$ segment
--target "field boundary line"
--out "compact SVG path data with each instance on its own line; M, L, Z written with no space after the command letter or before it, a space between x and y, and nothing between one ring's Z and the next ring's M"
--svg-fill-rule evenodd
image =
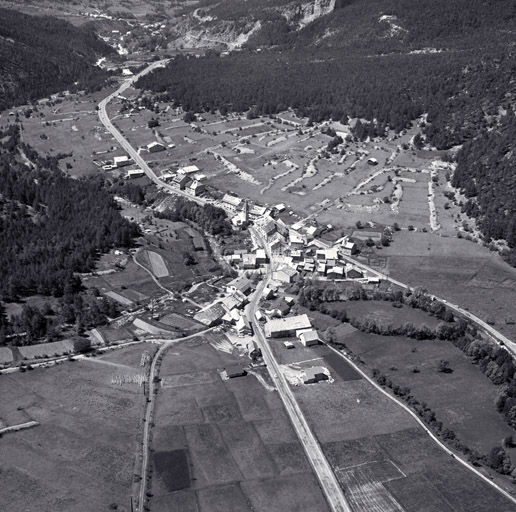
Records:
M357 371L374 387L410 414L413 418L424 430L439 447L465 467L490 485L513 503L516 504L516 498L493 481L468 463L460 456L447 447L427 426L416 414L412 409L400 400L390 394L380 386L371 378L356 364L344 354L330 345L325 345L338 354Z

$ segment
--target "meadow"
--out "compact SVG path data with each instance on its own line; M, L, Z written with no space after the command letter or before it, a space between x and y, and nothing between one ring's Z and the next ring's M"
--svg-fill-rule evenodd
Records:
M109 504L116 504L121 512L130 512L129 499L132 491L136 452L140 438L139 429L143 413L144 397L142 388L136 384L117 385L112 382L118 374L136 375L145 371L140 365L142 355L148 347L144 345L139 345L98 357L62 363L56 366L0 376L0 394L10 398L0 403L0 418L12 423L24 420L38 421L39 425L30 429L7 434L0 438L0 457L3 461L0 476L0 498L13 512L51 510L57 512L95 512L106 509Z

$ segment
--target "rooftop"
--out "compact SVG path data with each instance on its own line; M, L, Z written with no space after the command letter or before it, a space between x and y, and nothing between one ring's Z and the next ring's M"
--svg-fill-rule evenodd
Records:
M284 318L270 320L267 324L268 329L270 332L279 331L294 331L300 329L311 328L311 322L306 314L300 315Z

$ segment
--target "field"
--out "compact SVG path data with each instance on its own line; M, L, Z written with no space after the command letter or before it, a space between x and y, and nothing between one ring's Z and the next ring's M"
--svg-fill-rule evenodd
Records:
M328 369L331 376L330 381L306 385L300 383L292 388L310 426L316 435L355 511L398 512L469 510L488 512L495 510L514 511L513 506L471 474L464 470L438 447L405 411L377 390L339 356L325 346L305 348L295 341L295 349L286 350L281 340L271 340L271 347L284 369L302 370L314 366L322 366ZM389 363L393 365L409 355L432 361L428 353L419 349L414 355L409 346L391 346ZM476 400L476 418L472 421L478 431L478 437L487 436L488 429L501 425L487 422L485 429L479 426L481 413L490 397L485 396L485 402ZM353 330L344 339L346 345L353 349L365 335ZM482 384L472 380L467 388L463 383L461 390L474 388L473 396L478 398L482 392L475 389ZM360 355L366 362L372 349L364 343ZM402 372L402 368L389 374L393 380ZM499 429L491 437L508 435ZM466 403L475 404L475 398L464 398ZM444 408L436 414L444 421ZM450 391L441 383L445 397ZM414 342L424 346L428 351L428 342ZM437 397L440 387L436 384L433 388ZM395 338L385 338L386 343ZM411 387L416 398L418 393ZM459 388L458 383L456 390L458 398ZM422 386L429 385L427 380Z
M150 275L133 261L129 260L125 268L117 272L102 275L90 276L83 279L83 284L89 288L94 287L98 288L101 293L106 294L118 302L122 307L133 306L137 305L140 301L144 301L150 298L155 298L162 295L163 291L155 284Z
M234 512L256 511L271 512L284 510L321 511L327 510L327 506L276 392L266 389L253 374L223 381L219 373L228 365L250 361L214 348L214 339L206 337L201 341L182 342L165 353L161 368L162 386L158 393L153 444L154 449L151 511Z
M396 384L409 387L413 395L421 402L426 402L435 412L438 419L447 427L453 430L466 445L487 454L493 446L497 446L504 437L513 433L496 411L494 404L497 394L497 387L474 366L465 355L450 342L437 340L425 341L412 340L402 337L386 337L356 332L345 339L346 346L354 353L362 358L370 368L378 368ZM451 373L437 372L437 365L442 358L450 362ZM420 373L414 373L413 368L418 368Z
M120 511L129 512L129 497L132 492L135 457L144 402L142 388L136 384L117 385L113 383L119 375L135 376L145 371L140 365L142 353L148 348L144 345L138 345L99 357L63 363L54 367L0 376L0 394L10 400L1 400L0 417L4 423L13 424L30 420L37 421L39 425L28 430L7 434L0 438L0 457L2 461L0 476L0 498L12 512L51 510L55 512L95 512L106 509L110 503L117 504Z
M390 324L395 328L399 327L406 323L412 323L416 325L426 324L429 328L434 329L442 321L422 311L405 306L398 308L394 308L391 302L383 301L362 301L357 301L338 302L328 304L329 309L335 309L338 311L345 310L350 318L355 318L362 321L369 319L375 322L379 325L386 326Z
M207 113L193 125L185 124L180 113L166 104L159 105L159 114L146 110L121 112L122 102L116 98L109 106L109 113L116 125L136 148L157 140L173 146L160 153L145 155L146 160L159 175L163 170L195 163L207 178L206 183L224 192L228 191L267 204L285 203L300 216L317 212L320 222L338 225L354 225L357 220L392 224L396 222L405 227L411 224L420 229L430 229L430 213L429 184L432 168L440 185L444 184L444 175L449 169L439 159L439 152L416 152L408 146L416 128L393 140L388 139L362 143L347 142L340 146L341 153L320 155L331 140L330 136L323 134L319 127L306 127L306 120L300 120L300 127L284 123L279 119L248 120L243 116L224 117ZM95 105L100 95L83 97L70 96L57 105L39 107L39 114L24 121L27 141L40 151L50 154L72 138L73 156L63 160L71 174L106 173L97 165L122 153L97 119ZM440 188L436 186L437 223L442 215L447 218L443 228L447 232L455 226L451 216L459 211L453 204L445 211ZM152 117L161 123L154 131L147 127ZM131 101L139 92L130 88L124 95ZM375 166L368 165L368 158L375 158L379 163ZM124 170L108 171L117 177ZM335 122L335 130L343 130L342 126ZM329 203L322 210L321 203L327 199Z
M513 305L516 300L516 270L503 262L498 255L472 242L463 239L440 237L426 233L404 232L395 233L394 243L389 247L383 249L382 254L388 258L388 272L391 277L396 278L412 286L424 286L432 293L470 310L474 314L486 321L492 321L497 329L508 337L516 337L516 315Z

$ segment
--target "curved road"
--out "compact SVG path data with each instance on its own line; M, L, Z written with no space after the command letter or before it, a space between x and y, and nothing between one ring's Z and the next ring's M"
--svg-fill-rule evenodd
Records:
M333 512L353 512L337 479L318 442L310 428L279 366L255 316L258 306L258 302L265 286L269 283L272 275L270 263L267 267L266 278L260 282L250 302L247 313L249 321L255 326L255 332L265 361L272 379L278 391L295 430L311 465L318 479L323 492ZM256 239L267 252L270 260L270 255L268 246L257 232L253 230Z
M117 97L130 87L142 76L160 67L163 67L170 59L158 61L153 63L136 75L125 80L119 88L101 101L98 106L99 107L98 114L101 122L138 166L142 169L151 181L170 192L185 197L202 205L207 204L205 200L201 198L193 196L170 185L161 180L148 165L138 152L113 124L107 114L106 108L112 99Z

